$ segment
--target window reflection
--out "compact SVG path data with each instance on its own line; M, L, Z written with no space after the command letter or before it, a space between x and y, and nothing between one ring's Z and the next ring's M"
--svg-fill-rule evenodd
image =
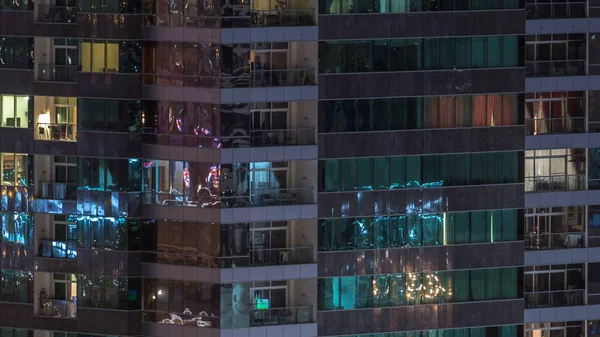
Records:
M77 275L77 307L98 308L124 310L139 310L141 307L141 278L124 278L105 276L97 276Z
M34 302L32 297L34 283L32 273L30 272L18 270L2 269L0 272L0 300L6 302L30 303Z
M517 125L522 122L522 108L519 103L520 95L512 94L499 94L497 95L474 95L402 98L324 101L319 103L320 132L356 132L382 130L395 130L441 128L470 127Z
M581 305L586 302L584 298L585 284L585 265L577 264L563 265L541 266L529 267L525 268L524 289L526 308L554 307L576 305Z
M526 68L526 75L538 77L549 76L573 76L585 74L586 58L586 43L585 34L554 34L552 35L529 35L526 37L525 50L526 58L525 62Z
M0 181L0 185L17 186L30 186L30 164L33 159L33 155L6 153L0 153L0 164L2 165Z
M515 67L519 65L519 36L485 36L479 37L413 39L347 41L335 41L319 42L319 73L344 73L390 71L405 71L457 69Z
M29 213L13 212L0 212L0 227L1 233L0 242L7 242L28 245L33 244L33 236L34 222L33 215Z
M33 38L21 37L12 37L0 36L0 68L27 69L33 69Z
M320 180L320 191L343 191L362 190L451 186L514 183L519 182L519 152L497 152L491 153L447 155L427 155L392 157L319 160Z
M445 303L513 299L519 297L519 268L499 268L497 269L450 271L391 274L387 275L339 277L331 278L322 278L318 280L319 304L319 310L349 310L353 309L439 303Z
M133 100L115 100L93 99L80 98L77 100L78 106L78 129L89 131L135 132L140 131L142 118L141 111L141 101Z
M495 210L493 211L480 211L411 215L390 217L332 219L320 220L319 233L319 251L327 251L363 249L373 249L461 244L487 242L514 241L518 239L522 227L518 210Z

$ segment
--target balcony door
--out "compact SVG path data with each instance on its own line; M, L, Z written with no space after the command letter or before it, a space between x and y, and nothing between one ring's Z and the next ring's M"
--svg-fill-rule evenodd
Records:
M272 223L255 223L254 227L250 228L251 236L251 263L255 265L268 264L275 264L289 261L288 252L284 250L287 246L287 222L274 222Z

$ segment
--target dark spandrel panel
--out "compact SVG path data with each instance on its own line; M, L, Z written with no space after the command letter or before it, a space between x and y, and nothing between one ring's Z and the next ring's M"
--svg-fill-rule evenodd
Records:
M80 155L99 157L109 157L132 158L140 157L141 149L141 134L94 132L79 132L78 134L77 150Z
M18 128L0 128L0 152L19 153L33 153L33 134L32 129Z
M141 81L142 75L136 74L102 73L77 73L78 96L88 97L109 98L134 99L139 99L141 96Z
M508 93L524 91L525 81L525 69L517 68L509 69L490 69L455 71L407 72L359 74L335 74L329 75L323 74L319 75L319 94L321 99L342 99L413 96L428 95L451 95L485 93ZM372 86L373 81L378 81L377 77L381 78L382 86L376 87Z
M0 11L0 35L25 36L35 36L34 25L34 11Z
M420 189L413 190L409 189L349 192L320 193L318 209L320 218L335 217L370 216L400 215L414 212L418 213L439 212L453 212L474 210L522 208L524 204L524 186L520 183L515 184L503 184L491 186L474 186ZM363 205L363 200L369 200L370 205ZM365 194L372 194L372 198L365 199Z
M0 81L0 91L4 94L15 94L20 95L31 94L33 91L33 82L34 74L33 70L10 69L0 68L0 78L2 78L2 81Z
M88 14L81 13L77 15L77 30L79 37L88 38L117 39L128 39L132 40L141 39L142 35L142 14Z
M396 131L372 133L324 134L319 135L320 158L340 158L374 156L451 153L522 150L524 146L524 131L522 125L514 127L497 127L470 129L464 128L453 130L424 130Z
M70 97L77 96L77 92L78 88L76 83L63 82L51 81L34 81L33 86L33 92L35 95L44 96Z
M318 336L330 336L378 333L400 331L446 329L454 329L468 327L495 326L511 324L523 324L524 303L522 299L495 301L475 303L464 303L424 305L416 306L351 310L330 311L318 312ZM518 336L515 331L514 336Z
M320 34L319 38L323 40L346 39L392 38L415 37L491 35L514 34L525 34L525 22L522 10L504 10L498 11L415 13L404 13L369 15L327 15L319 18ZM355 29L346 29L342 27L355 27Z
M386 249L367 251L320 252L318 256L319 266L319 277L333 277L359 275L388 274L407 272L437 271L482 268L493 268L519 266L523 264L524 242L505 242L503 243L460 245L431 247L421 247Z

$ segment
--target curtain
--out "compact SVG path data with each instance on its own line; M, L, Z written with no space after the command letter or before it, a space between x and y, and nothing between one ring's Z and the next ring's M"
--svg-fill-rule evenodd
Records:
M454 239L452 243L457 244L470 243L470 216L469 212L462 212L460 213L455 213L454 218L454 231L446 236L451 236L453 235Z
M439 110L439 102L438 97L424 97L424 128L440 128L440 118L438 114Z
M470 223L471 227L470 232L471 236L469 242L474 243L480 242L484 242L488 241L489 236L487 232L486 223L486 211L474 211L470 213Z
M454 271L453 280L453 294L454 302L465 302L470 301L470 295L469 291L470 285L469 270L463 270L461 271Z
M463 95L465 96L455 96L455 110L454 108L455 114L455 127L470 127L472 122L471 119L472 111L471 96Z
M473 110L472 126L477 127L487 126L487 121L486 114L487 116L486 106L487 100L485 95L477 95L472 97L472 106Z
M517 298L518 294L518 288L519 284L518 277L518 271L521 269L515 268L505 268L501 269L501 279L501 283L502 289L501 294L501 298L506 299Z
M501 298L501 291L503 286L502 284L501 269L487 269L486 272L486 300L495 300Z
M519 230L518 211L516 210L502 210L502 226L501 224L502 231L502 241L514 241L518 239Z
M470 292L472 301L481 301L486 299L486 270L469 270L470 278Z

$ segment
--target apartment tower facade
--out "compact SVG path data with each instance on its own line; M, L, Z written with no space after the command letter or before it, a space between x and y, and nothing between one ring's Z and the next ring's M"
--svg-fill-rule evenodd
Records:
M598 0L205 0L0 0L0 337L148 336L155 337L592 337L600 333L600 20Z

